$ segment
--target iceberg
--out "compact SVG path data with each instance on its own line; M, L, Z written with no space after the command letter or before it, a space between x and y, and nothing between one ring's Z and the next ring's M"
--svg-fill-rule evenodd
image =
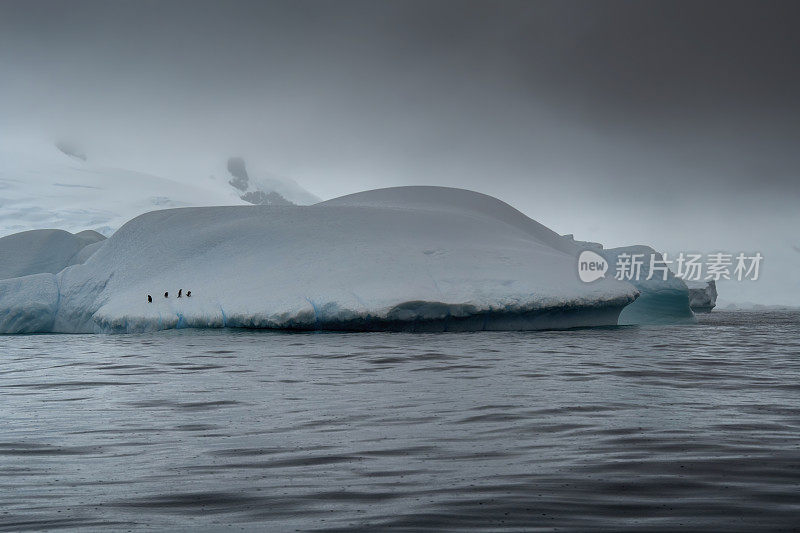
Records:
M663 256L648 246L638 245L606 249L600 243L575 240L573 234L563 236L579 250L588 250L601 256L608 262L608 276L616 276L618 263L621 255L626 254L629 258L635 255L642 259L638 274L622 277L640 291L640 296L623 310L619 318L619 325L645 325L690 324L698 322L689 304L689 290L683 280L674 275L671 270L666 270L666 278L662 269ZM658 271L650 272L650 261L652 256Z
M715 280L700 281L684 280L689 290L689 303L692 310L696 313L706 313L711 312L716 305L717 293Z
M363 192L309 206L271 205L178 208L148 212L126 223L84 261L60 271L0 280L0 333L60 332L136 332L188 327L223 327L367 331L376 330L427 331L528 330L616 325L621 311L636 299L640 291L629 283L605 278L590 284L579 281L576 270L576 245L496 198L464 190L436 187L400 187Z
M641 245L606 249L602 253L613 270L619 259L621 254L640 255L644 258L639 275L628 281L640 291L640 297L623 310L619 318L619 325L642 325L696 323L696 319L689 304L689 291L683 280L675 276L670 270L666 270L666 280L661 270L650 272L650 257L654 257L655 265L663 265L663 256L650 247Z
M73 234L59 229L46 229L21 232L0 238L0 279L4 279L42 273L56 274L68 266L82 263L95 252L106 238L95 231L88 230Z

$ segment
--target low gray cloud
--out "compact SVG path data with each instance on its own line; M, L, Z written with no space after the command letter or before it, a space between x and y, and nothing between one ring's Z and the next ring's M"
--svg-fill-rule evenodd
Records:
M239 154L261 166L294 178L323 198L388 185L433 184L466 187L498 196L559 231L616 244L637 240L661 247L709 248L738 244L752 248L767 240L784 249L800 202L800 45L795 26L800 10L795 2L642 2L296 1L274 2L139 1L135 2L6 0L0 4L0 126L6 133L25 132L78 140L87 152L109 154L126 166L159 173L203 168L204 162Z

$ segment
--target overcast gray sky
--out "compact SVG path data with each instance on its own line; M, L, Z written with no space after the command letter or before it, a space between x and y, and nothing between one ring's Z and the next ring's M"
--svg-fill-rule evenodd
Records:
M800 2L644 2L252 1L74 1L2 0L0 4L0 129L80 139L87 149L111 154L128 167L162 174L179 171L200 173L208 163L235 154L294 179L324 199L368 188L409 184L435 184L469 188L497 196L559 232L612 245L643 243L664 250L763 251L766 284L731 289L738 299L788 303L800 301L800 235L800 36Z

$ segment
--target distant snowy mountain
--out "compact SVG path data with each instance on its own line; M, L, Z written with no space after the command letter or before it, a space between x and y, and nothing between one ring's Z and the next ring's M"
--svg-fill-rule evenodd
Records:
M227 162L226 169L228 180L228 184L235 188L240 194L240 198L251 204L262 205L308 205L319 202L319 198L304 189L292 180L282 179L269 175L250 176L245 160L241 157L230 157Z
M107 236L133 217L152 210L176 207L261 204L266 203L312 203L319 200L292 181L273 178L247 178L244 188L232 185L235 177L226 170L200 180L172 179L98 163L75 143L64 141L53 143L17 143L0 140L0 236L35 229L60 229L72 232L94 230Z

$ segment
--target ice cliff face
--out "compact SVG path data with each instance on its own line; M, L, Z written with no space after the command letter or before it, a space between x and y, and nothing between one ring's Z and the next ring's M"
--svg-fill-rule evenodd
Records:
M612 274L618 262L621 254L642 255L644 259L638 278L629 280L641 293L638 299L624 309L619 318L619 325L696 323L696 319L689 305L689 291L685 283L670 271L666 272L667 277L663 280L663 273L655 269L650 277L650 258L654 255L656 267L663 261L662 255L649 246L635 246L607 249L602 252L611 267Z
M436 331L543 329L616 324L621 310L639 294L631 284L607 278L587 285L576 277L576 245L495 198L467 191L434 187L405 187L361 193L310 206L260 206L169 209L147 213L128 222L82 264L69 267L56 274L42 274L0 281L0 332L131 332L183 327L244 327L263 328ZM175 298L178 289L192 290L192 298Z
M717 293L715 280L709 280L707 281L685 281L689 291L689 302L693 311L699 313L709 313L716 305Z
M666 280L662 271L657 268L662 265L663 256L651 247L640 245L606 249L599 243L580 241L575 241L572 235L566 235L565 239L572 243L580 250L590 250L604 257L610 267L605 277L615 277L619 269L618 265L622 256L622 263L632 256L637 256L642 260L638 273L632 273L629 269L630 276L625 275L623 278L641 291L638 299L624 309L619 318L619 325L643 325L695 323L696 319L689 304L689 290L684 282L670 271L666 271ZM650 276L651 255L654 259L656 268Z

